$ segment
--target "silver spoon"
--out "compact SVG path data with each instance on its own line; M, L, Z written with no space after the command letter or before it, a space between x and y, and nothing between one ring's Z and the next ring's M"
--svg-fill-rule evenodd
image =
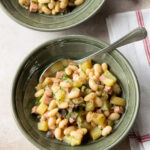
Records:
M146 29L142 27L139 27L130 32L129 33L118 40L110 45L88 56L78 60L73 60L73 62L77 63L75 64L80 64L90 59L94 59L92 58L97 57L104 53L109 52L117 48L133 42L135 42L143 39L146 38L147 34L147 33ZM54 74L59 71L64 69L68 64L69 63L67 59L62 58L57 60L51 64L44 70L39 79L39 81L43 81L43 79L47 76L48 72L51 72L51 74Z

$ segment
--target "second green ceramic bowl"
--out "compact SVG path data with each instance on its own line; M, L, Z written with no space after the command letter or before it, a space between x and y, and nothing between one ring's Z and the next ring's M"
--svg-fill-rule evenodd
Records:
M46 15L37 13L31 13L27 10L22 7L18 4L18 0L0 0L0 5L9 16L14 20L20 24L26 27L37 30L44 31L58 31L67 29L75 26L83 22L92 16L101 8L105 1L106 0L85 0L85 2L80 6L79 6L76 8L70 13L63 15L58 15L54 16L50 15Z
M48 65L54 61L62 57L64 58L79 59L88 55L98 50L107 46L106 43L87 36L66 36L68 37L63 37L52 40L45 43L36 48L23 62L20 67L18 71L13 84L12 97L12 102L13 112L17 123L23 134L34 144L40 149L61 150L104 150L109 149L113 147L123 139L127 134L131 128L135 120L138 111L139 105L139 89L137 80L132 68L124 57L116 50L115 50L110 53L106 53L98 57L94 60L99 63L105 62L109 64L111 72L113 72L117 77L122 89L122 95L126 100L127 104L125 110L125 112L113 129L113 132L109 136L101 138L93 142L89 142L80 146L72 147L66 144L55 139L46 138L45 133L38 131L37 126L37 122L36 118L31 114L31 110L34 104L34 87L37 85L39 77L42 72L46 67Z

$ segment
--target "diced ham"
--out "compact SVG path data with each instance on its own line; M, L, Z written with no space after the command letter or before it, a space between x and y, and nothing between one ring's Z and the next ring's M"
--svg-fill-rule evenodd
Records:
M49 112L51 111L46 111L43 116L45 118L49 118Z
M37 112L37 107L39 106L35 106L32 108L32 112L30 113L37 114L36 110Z
M102 112L101 108L100 110L99 108L96 112L99 114L103 113Z
M52 90L50 89L46 89L45 94L50 97L52 97Z
M58 79L62 78L63 74L63 72L57 72L56 77Z
M52 99L52 98L46 95L44 99L43 98L43 103L47 105L49 104Z
M109 94L113 93L112 92L112 87L106 86L105 85L104 91Z
M74 71L74 75L75 74L79 75L79 72L78 71Z
M70 87L66 89L68 90L67 91L70 93L71 89Z
M69 123L71 123L71 124L75 122L75 119L73 118L69 118Z
M54 82L55 83L61 84L59 83L63 81L59 79L55 79Z
M104 75L101 75L99 79L102 83L106 78Z
M118 106L114 106L114 112L121 114L123 113L123 107Z
M30 12L37 12L38 8L38 4L33 2L31 2L30 7Z

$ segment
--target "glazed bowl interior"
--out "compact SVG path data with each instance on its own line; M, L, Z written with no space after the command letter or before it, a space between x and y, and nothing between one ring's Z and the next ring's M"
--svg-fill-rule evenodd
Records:
M22 7L18 4L18 0L1 0L0 3L2 7L10 17L19 23L25 26L36 30L45 31L57 31L67 29L81 23L86 20L94 14L101 8L105 1L106 0L85 0L85 2L81 5L77 7L71 12L64 15L56 15L56 16L40 14L38 13L30 13L29 10L26 9Z
M37 120L35 116L31 115L31 110L34 104L34 98L35 86L37 85L38 81L40 75L47 65L48 65L59 58L63 57L64 58L79 59L88 55L106 46L107 44L101 41L85 36L66 36L68 37L63 37L53 40L47 42L35 49L24 61L20 67L18 71L13 85L12 98L12 104L15 117L18 124L20 128L23 132L26 137L34 144L41 149L64 150L90 150L93 148L97 150L103 150L111 148L123 139L126 135L130 129L133 124L136 117L139 106L139 89L137 81L134 73L132 69L124 57L116 50L110 53L103 54L103 55L93 60L99 63L106 62L110 67L111 72L113 72L117 77L122 89L122 95L126 100L127 104L125 110L125 112L121 118L117 123L113 129L113 133L108 136L97 140L93 142L88 142L80 146L72 147L62 142L55 139L46 138L45 133L38 131L37 126Z

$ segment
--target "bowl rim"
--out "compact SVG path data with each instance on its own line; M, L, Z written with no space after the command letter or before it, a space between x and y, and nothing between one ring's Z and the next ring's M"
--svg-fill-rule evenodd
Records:
M2 1L0 1L0 8L2 8L2 9L8 17L15 21L17 23L21 25L30 29L36 30L37 31L50 32L63 31L74 27L86 21L96 14L99 9L102 8L106 1L107 0L102 0L101 4L89 15L83 19L78 22L71 25L65 27L61 27L57 29L51 29L36 27L33 26L25 23L21 21L14 16L12 15L14 14L9 13L9 12L5 6L4 5Z
M63 39L77 38L89 40L104 44L105 45L109 45L108 43L102 40L97 39L89 36L83 35L69 35L65 36L61 36L57 38L55 38L51 40L49 40L41 44L35 48L28 54L27 55L23 60L19 66L14 77L14 78L11 90L11 106L13 114L13 117L17 125L21 132L32 144L38 148L43 149L47 149L42 147L42 146L32 139L32 137L28 135L25 131L24 127L22 126L17 114L15 103L13 103L14 101L15 95L14 95L17 83L18 78L20 75L22 69L26 61L36 52L44 46L51 42L65 40ZM110 149L114 147L119 143L125 138L132 127L133 126L137 116L139 110L140 104L140 90L139 83L137 77L133 68L127 59L116 49L114 50L123 58L127 65L129 70L131 73L134 80L135 86L136 88L137 104L135 108L135 112L129 125L125 132L122 135L119 139L110 146L107 148Z

